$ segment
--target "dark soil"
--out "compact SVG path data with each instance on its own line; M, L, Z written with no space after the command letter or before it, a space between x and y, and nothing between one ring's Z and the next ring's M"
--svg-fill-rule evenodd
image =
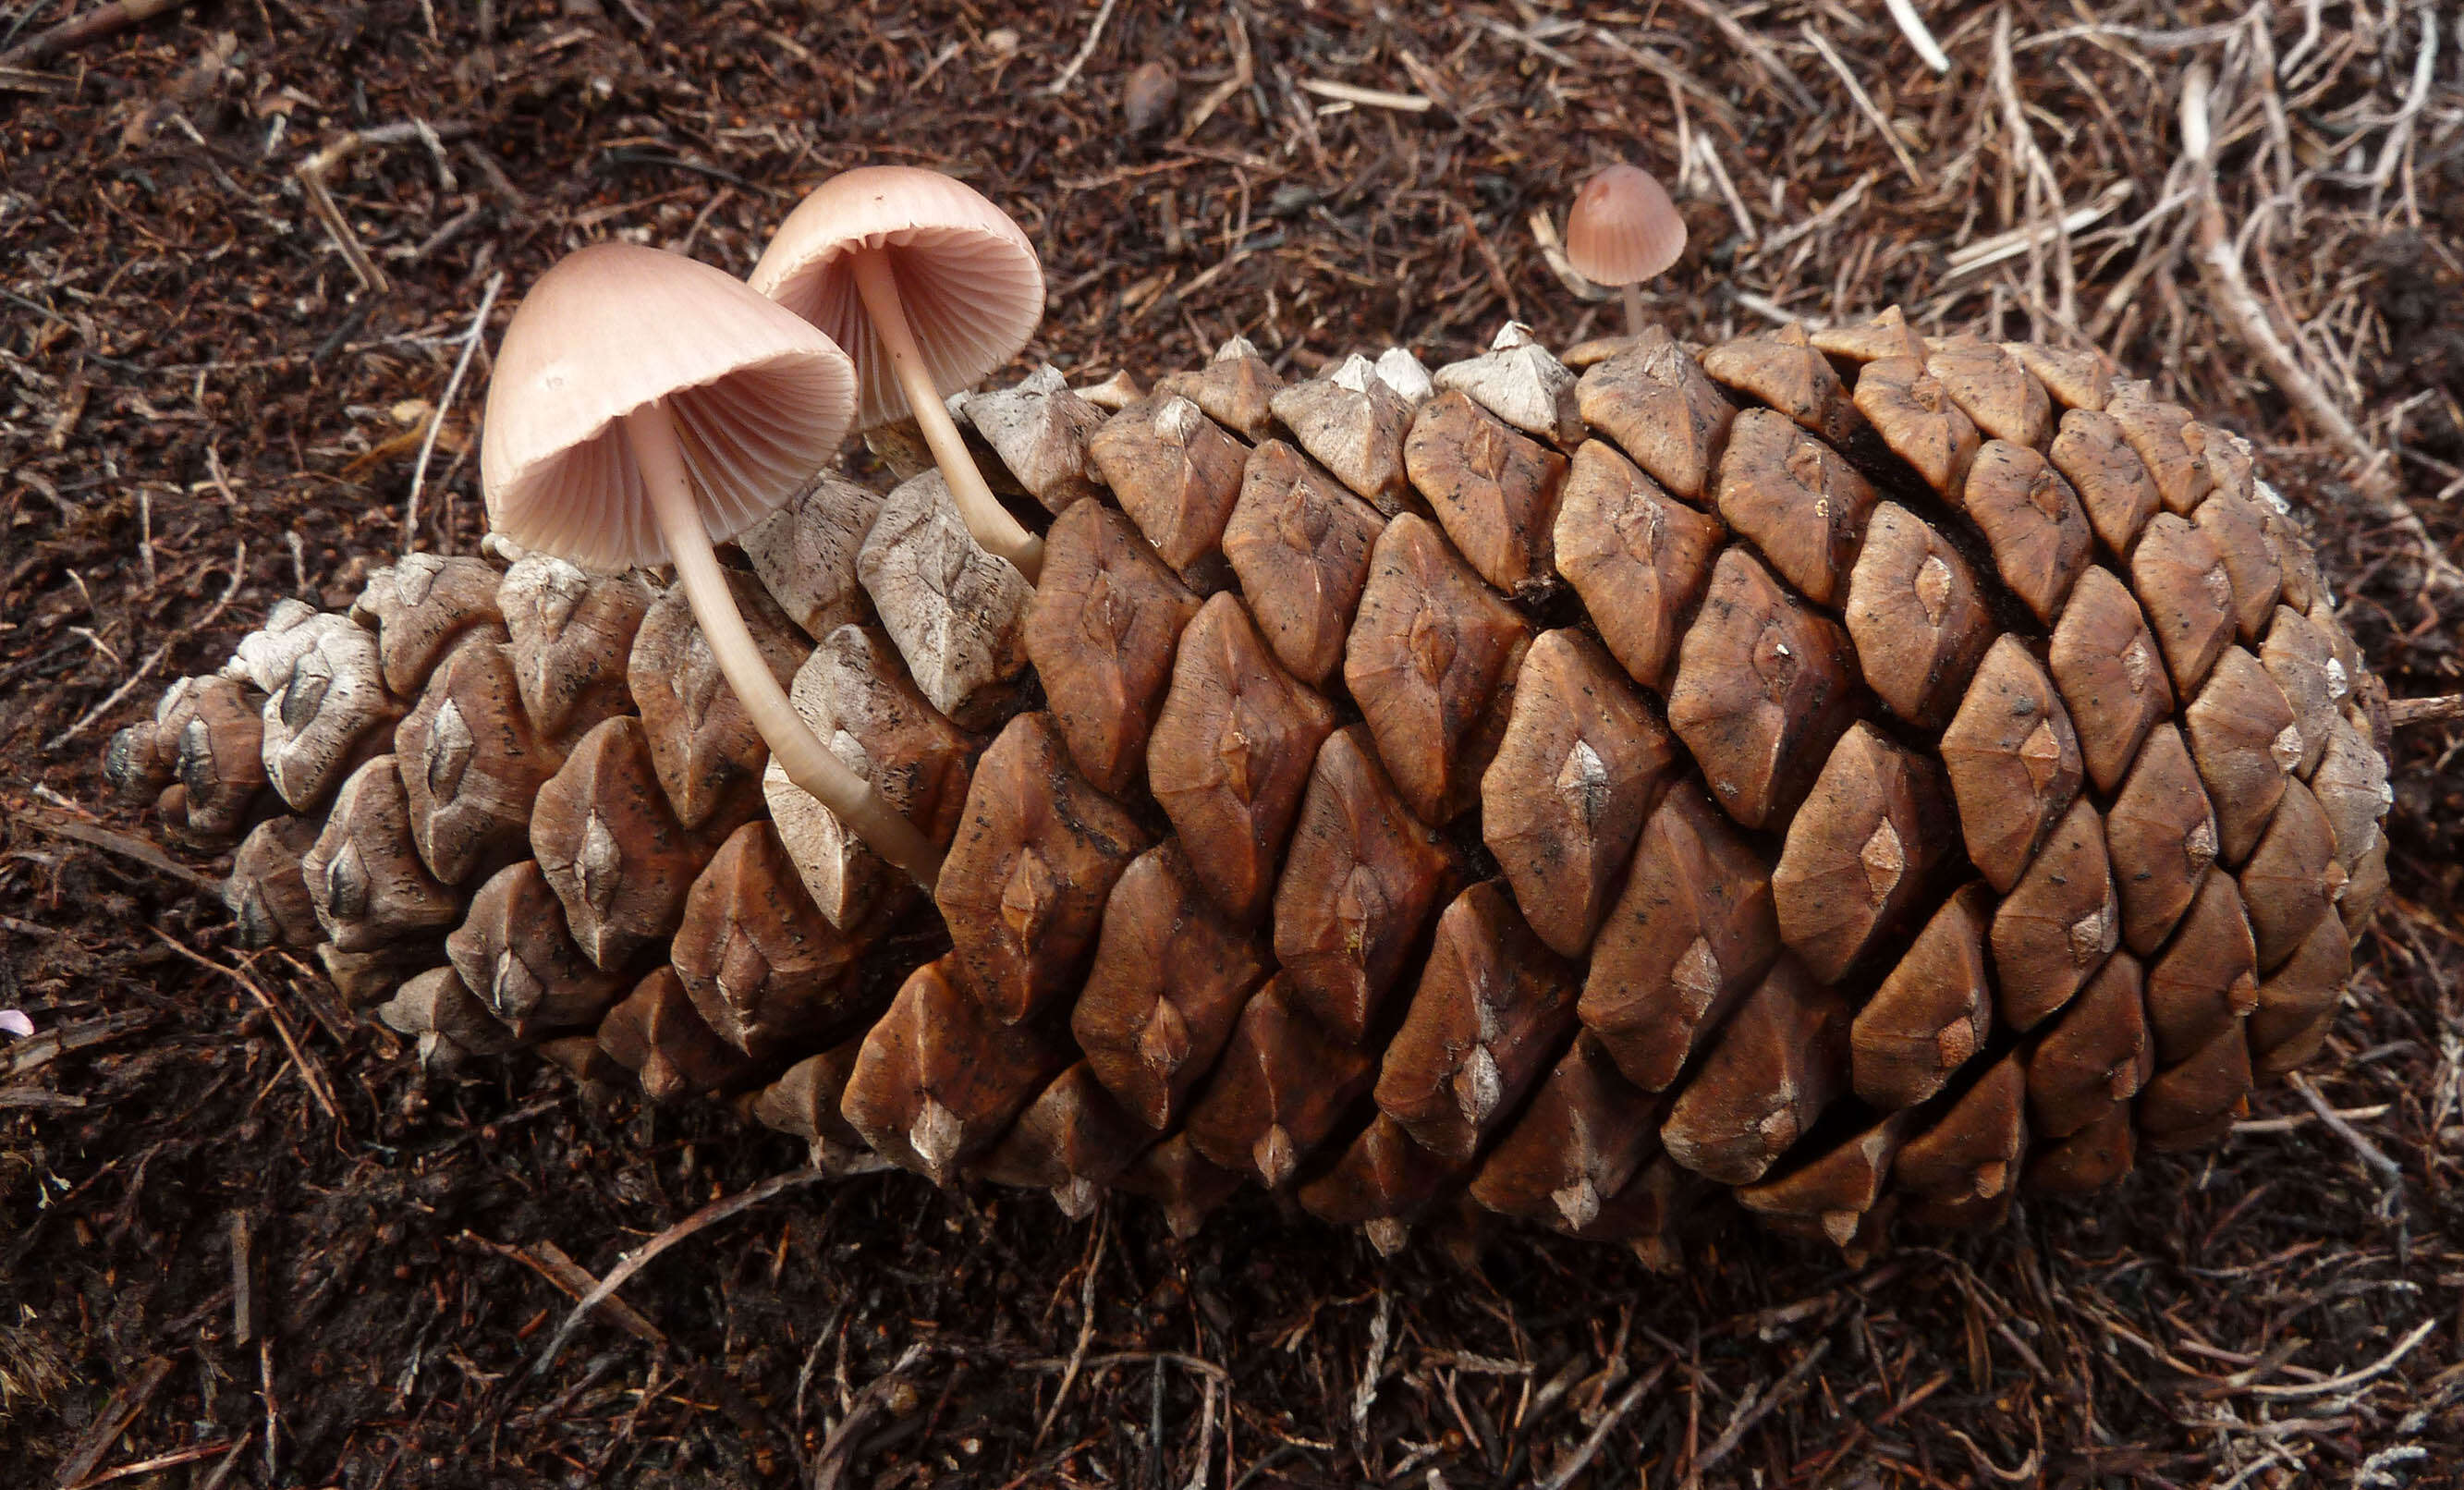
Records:
M2409 113L2423 33L2412 7L2331 7L2315 44L2283 6L2262 63L2237 10L2158 4L2016 9L2012 88L2067 208L2130 193L2061 244L1957 275L1949 252L2043 217L1994 83L1994 11L1927 7L1956 68L1937 79L1889 23L1839 4L1394 5L1272 0L1119 7L1067 86L1095 7L702 3L222 0L0 71L0 994L43 1032L0 1055L0 1480L165 1486L619 1484L1524 1485L1574 1467L1593 1484L2448 1484L2464 1445L2458 980L2464 974L2464 726L2420 727L2400 740L2394 891L2316 1084L2360 1143L2278 1088L2216 1153L2155 1161L2092 1203L2029 1203L1991 1235L1912 1236L1864 1264L1763 1236L1727 1210L1697 1218L1678 1272L1534 1233L1427 1235L1398 1258L1251 1197L1181 1245L1136 1201L1067 1225L1045 1198L885 1176L786 1190L667 1249L552 1357L573 1279L804 1157L709 1106L595 1107L518 1056L431 1080L289 957L241 958L198 858L150 859L151 815L106 800L99 750L180 673L210 669L278 597L340 603L400 542L422 437L487 287L503 274L490 333L547 262L610 233L685 249L741 273L798 194L847 164L915 160L961 174L1013 211L1044 254L1052 301L1040 357L1082 379L1188 364L1238 330L1289 369L1401 340L1433 364L1473 351L1511 314L1561 344L1607 322L1551 271L1533 230L1595 164L1629 156L1675 180L1680 138L1707 140L1735 197L1698 160L1681 189L1695 245L1653 302L1681 333L1711 340L1790 314L1848 318L1897 300L1932 329L2088 337L2188 404L2259 438L2265 473L2309 512L2362 642L2397 695L2456 692L2464 601L2439 598L2420 543L2364 512L2343 452L2316 440L2209 304L2178 203L2176 86L2192 62L2217 70L2221 167L2254 282L2373 441L2453 560L2464 470L2464 113L2452 33ZM484 356L445 415L423 482L420 546L469 551L479 534L473 434ZM345 132L413 122L324 178L388 289L363 285L310 208L297 168ZM1177 102L1145 134L1122 120L1124 81L1151 57L1178 65ZM0 50L82 9L38 1L0 8ZM1310 79L1415 95L1426 110L1332 106ZM1819 35L1895 125L1903 166L1811 38Z

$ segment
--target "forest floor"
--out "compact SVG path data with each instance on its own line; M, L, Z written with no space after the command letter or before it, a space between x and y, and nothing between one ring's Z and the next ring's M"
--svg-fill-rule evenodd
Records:
M1236 331L1289 371L1400 340L1433 364L1474 351L1510 316L1566 345L1614 314L1551 267L1551 226L1592 166L1631 158L1675 185L1694 245L1648 300L1678 334L1709 341L1788 318L1848 320L1896 301L1925 329L2089 341L2259 445L2262 470L2313 524L2350 627L2399 697L2458 690L2464 550L2464 42L2408 0L2240 11L2198 4L1923 5L1950 65L1938 75L1876 7L1731 0L1401 5L1300 0L1126 4L212 0L35 55L9 52L87 6L0 4L0 999L41 1032L0 1048L0 1461L22 1485L1715 1485L2451 1483L2464 1447L2464 726L2400 736L2391 895L2311 1092L2272 1088L2217 1151L2153 1160L2088 1202L2030 1202L1987 1235L1905 1238L1860 1266L1712 1214L1686 1232L1679 1271L1530 1231L1423 1240L1396 1258L1253 1197L1180 1243L1134 1201L1062 1225L1045 1198L879 1175L763 1197L668 1248L552 1356L573 1281L803 1158L714 1107L591 1107L539 1063L514 1058L430 1079L284 956L240 962L205 858L161 854L149 813L108 799L100 747L179 674L211 669L277 598L341 603L402 543L470 552L480 531L473 433L486 360L454 385L456 357L561 252L609 234L683 249L740 274L799 194L849 164L914 161L959 173L1013 211L1045 258L1051 314L1030 352L1081 380L1192 364ZM2184 148L2183 88L2208 78L2218 208L2247 287L2313 385L2304 412L2202 264L2203 171ZM1124 119L1126 80L1147 60L1175 64L1177 91L1150 129Z

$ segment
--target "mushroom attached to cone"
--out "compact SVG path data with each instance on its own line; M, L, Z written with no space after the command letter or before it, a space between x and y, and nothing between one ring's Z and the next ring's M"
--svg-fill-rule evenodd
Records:
M1643 328L1639 285L1666 271L1681 256L1686 242L1686 228L1667 191L1652 175L1631 164L1615 164L1594 174L1580 189L1569 217L1565 237L1566 257L1576 273L1599 285L1622 287L1628 336L1639 335Z
M507 328L490 385L481 466L490 522L510 540L600 573L671 562L724 676L788 777L890 861L929 887L937 876L940 852L880 795L827 750L794 710L750 636L712 549L781 506L834 456L854 410L855 371L829 337L724 273L675 253L612 242L577 251L539 278Z
M1044 284L1040 263L1021 229L992 202L956 180L916 167L878 166L844 172L813 192L786 219L750 277L752 286L818 326L853 358L858 384L857 427L869 428L913 413L976 541L1035 581L1040 569L1043 543L1001 505L970 457L944 397L973 384L1023 349L1043 317Z

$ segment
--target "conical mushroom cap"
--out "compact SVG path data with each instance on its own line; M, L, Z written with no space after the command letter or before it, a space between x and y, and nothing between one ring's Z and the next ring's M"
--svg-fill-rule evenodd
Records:
M1686 241L1685 226L1664 187L1648 173L1628 164L1611 164L1590 178L1579 192L1569 217L1565 242L1568 259L1578 274L1599 285L1617 286L1644 281L1661 274L1681 256Z
M915 167L877 166L844 172L814 191L787 217L750 277L752 286L820 327L853 357L859 382L858 427L869 428L911 412L857 289L849 253L857 248L889 248L902 305L935 385L944 396L971 386L1019 352L1032 336L1043 316L1045 290L1041 266L1023 232L1000 208L970 187L938 173Z
M663 562L670 557L620 419L633 410L665 399L713 542L729 539L780 506L833 458L853 415L855 379L848 359L825 334L718 269L660 250L612 241L585 248L559 262L538 280L506 329L490 383L481 455L482 485L492 527L514 542L601 573Z

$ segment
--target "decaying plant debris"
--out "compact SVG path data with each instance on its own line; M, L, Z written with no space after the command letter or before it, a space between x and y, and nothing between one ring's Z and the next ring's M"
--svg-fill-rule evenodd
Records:
M1631 154L1675 181L1697 245L1651 304L1677 334L1714 342L1790 315L1845 325L1895 299L1926 330L2029 336L2074 324L2173 400L2254 434L2277 484L2309 496L2344 622L2399 693L2453 692L2459 371L2457 38L2409 4L2284 9L2262 33L2230 11L2016 11L1931 17L1955 70L1936 77L1897 28L1840 9L1693 2L1605 15L1471 5L1424 18L1270 7L917 12L617 7L476 18L387 3L320 25L288 6L209 7L0 74L9 165L0 734L8 764L0 1005L29 1009L42 1033L0 1051L0 1182L10 1198L0 1388L8 1438L70 1482L155 1460L160 1483L494 1483L523 1477L832 1482L1519 1482L1586 1467L1597 1482L1935 1482L2114 1475L2174 1484L2425 1475L2458 1440L2449 1150L2456 1110L2456 825L2464 816L2450 723L2413 732L2398 768L2391 896L2327 1084L2275 1099L2212 1163L2154 1162L2113 1202L2031 1206L2012 1228L1857 1270L1737 1230L1691 1237L1675 1281L1524 1234L1488 1247L1470 1275L1443 1245L1391 1260L1251 1206L1177 1248L1144 1206L1059 1230L1044 1198L876 1177L763 1196L798 1153L674 1108L591 1111L531 1063L418 1084L307 966L241 953L143 817L106 807L99 744L172 676L208 668L277 598L340 603L400 549L406 513L431 552L475 547L471 420L485 362L455 371L495 294L583 239L629 230L742 271L796 193L884 145L965 172L1027 227L1055 290L1040 355L1089 383L1115 368L1191 367L1236 331L1286 380L1367 339L1404 340L1432 367L1466 357L1507 314L1561 346L1617 320L1554 272L1549 228L1588 165ZM664 1249L550 1359L566 1310L636 1246L722 1195L747 1198ZM1134 136L1118 112L1132 68L1170 55L1177 121ZM2185 69L2204 63L2215 200L2178 124ZM2365 471L2320 407L2341 410L2383 464ZM597 724L585 678L574 690L570 750Z

